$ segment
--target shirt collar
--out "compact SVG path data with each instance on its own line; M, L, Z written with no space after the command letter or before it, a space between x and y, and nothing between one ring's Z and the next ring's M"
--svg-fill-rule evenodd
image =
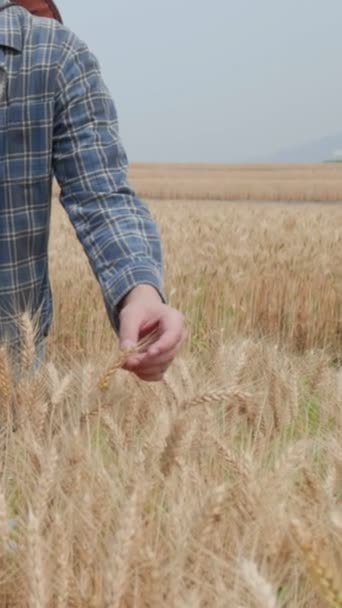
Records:
M9 7L0 12L0 46L8 47L18 51L22 51L23 43L23 37L22 30L17 11L15 6ZM8 0L0 0L0 9L8 3Z

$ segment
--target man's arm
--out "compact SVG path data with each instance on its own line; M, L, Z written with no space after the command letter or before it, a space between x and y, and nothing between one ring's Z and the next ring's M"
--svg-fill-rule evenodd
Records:
M120 324L119 307L128 293L138 285L150 285L158 292L163 300L161 245L157 227L145 205L127 184L127 158L119 137L117 117L113 101L102 79L97 61L88 48L75 37L71 35L71 43L60 66L57 82L53 145L53 168L61 189L61 202L66 210L87 255L92 268L100 284L110 320L118 333Z
M125 369L134 373L141 379L148 381L156 381L161 379L179 351L185 339L183 315L165 303L162 281L162 260L160 240L157 228L147 208L127 184L127 159L119 137L116 111L110 95L101 77L98 63L87 47L70 34L70 42L65 44L66 54L60 65L56 93L53 150L53 168L61 189L61 202L67 212L86 253L101 287L109 317L115 329L119 334L121 348L133 347L140 338L154 329L158 328L158 337L145 354L133 355L125 363Z

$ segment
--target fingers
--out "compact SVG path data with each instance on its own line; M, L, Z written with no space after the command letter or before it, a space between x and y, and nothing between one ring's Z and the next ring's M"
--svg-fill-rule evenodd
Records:
M158 382L163 380L164 374L165 372L162 373L160 372L153 374L148 374L138 373L134 372L137 377L141 380L145 381L146 382Z
M143 380L156 381L162 379L164 375L172 362L171 360L169 363L162 365L157 365L149 367L138 367L132 370L131 371L139 378Z
M140 340L157 328L159 324L159 319L157 315L146 321L144 310L140 310L135 306L129 305L120 313L120 346L121 350L126 350L132 347L135 347Z
M151 369L155 370L156 368L165 369L170 365L178 353L181 347L181 343L175 347L175 348L168 352L162 355L150 356L148 352L140 355L132 355L127 361L122 368L132 371L136 371L138 370L143 372Z
M139 339L143 338L144 337L158 328L159 324L159 318L157 318L157 319L149 321L142 325L140 329Z
M140 317L138 311L133 311L128 307L122 311L120 315L120 348L124 350L128 349L137 344L139 337L140 327L143 321ZM134 318L132 313L136 312L135 313Z
M127 361L124 367L126 369L131 369L139 366L146 367L152 366L156 363L162 364L171 362L177 354L185 339L186 335L183 317L178 311L169 308L166 315L160 318L158 324L161 336L148 348L147 353L136 354L132 355ZM156 326L156 322L148 324L151 329Z
M159 356L171 351L184 340L185 329L184 331L184 318L182 314L172 308L168 313L168 314L161 318L160 324L161 330L161 336L154 344L149 347L148 354L152 357Z
M134 373L138 377L142 380L150 382L156 382L162 380L165 373L181 349L186 336L185 331L181 334L181 338L174 348L164 353L151 356L148 352L141 355L135 355L129 358L123 368Z
M184 317L180 312L162 303L158 300L152 303L140 301L128 303L120 313L120 349L125 350L136 345L142 337L146 336L158 327L158 336L145 353L130 354L122 369L132 372L143 380L152 382L161 380L166 371L173 361L182 346L186 336L184 325Z

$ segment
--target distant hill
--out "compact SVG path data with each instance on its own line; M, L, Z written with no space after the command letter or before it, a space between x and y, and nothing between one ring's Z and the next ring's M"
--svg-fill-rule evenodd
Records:
M320 139L309 142L305 144L282 150L276 153L270 160L274 162L314 162L342 160L342 133L324 137Z

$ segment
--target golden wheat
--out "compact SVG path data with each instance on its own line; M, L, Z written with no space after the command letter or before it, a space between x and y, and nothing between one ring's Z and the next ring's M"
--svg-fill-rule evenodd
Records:
M100 291L62 209L53 204L50 262L55 304L55 319L47 344L46 363L34 370L34 322L26 315L22 320L22 377L14 378L6 348L0 349L0 566L0 605L9 608L160 608L222 608L230 607L315 608L341 606L342 412L341 338L342 304L342 209L338 206L301 206L197 202L151 203L162 234L165 251L166 290L169 301L186 313L189 337L182 353L161 383L148 386L121 368L130 353L122 353L108 320ZM132 176L139 189L174 197L189 195L203 199L231 194L285 196L287 191L304 199L325 186L326 200L340 189L340 167L327 165L320 167L236 167L180 167L134 167ZM139 342L134 352L145 350L158 333Z
M132 165L130 175L132 182L142 197L155 200L174 200L237 201L307 201L338 202L342 201L342 176L341 165L337 163L302 165L281 164L277 165L209 165L191 164L147 165L142 163Z

